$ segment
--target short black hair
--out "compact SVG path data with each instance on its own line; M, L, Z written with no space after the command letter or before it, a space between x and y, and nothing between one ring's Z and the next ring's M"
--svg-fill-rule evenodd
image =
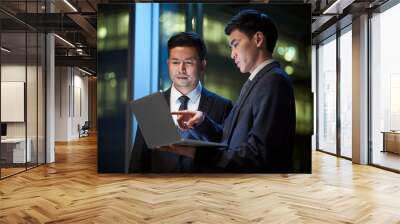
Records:
M171 49L177 47L192 47L196 48L200 60L205 60L205 57L207 53L207 49L204 42L197 33L193 32L181 32L172 36L168 41L168 54Z
M248 38L252 38L256 32L262 32L266 40L266 49L272 54L277 41L278 35L277 30L275 25L271 18L267 14L258 12L260 11L251 9L247 9L241 11L232 18L228 23L225 28L225 34L230 35L233 31L237 29L241 32L245 34Z

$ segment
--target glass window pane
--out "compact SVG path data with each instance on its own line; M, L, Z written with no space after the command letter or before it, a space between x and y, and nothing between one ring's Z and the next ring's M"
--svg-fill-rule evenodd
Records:
M232 62L230 49L228 45L228 37L224 32L224 28L230 18L234 15L233 10L229 15L226 10L232 6L230 5L218 5L218 6L206 4L204 6L204 20L203 25L204 40L208 48L206 73L204 76L204 83L207 89L208 89L231 100L236 100L239 95L241 87L248 77L241 74L239 70L234 66ZM230 65L223 67L220 65ZM220 75L222 74L230 74L228 75ZM221 85L222 82L225 85Z
M351 30L341 35L340 40L340 98L340 128L341 126L340 139L341 145L340 147L341 151L341 155L347 157L352 158L352 34Z
M1 23L1 39L0 43L2 48L1 53L1 93L2 133L0 166L1 170L1 178L23 171L45 161L45 71L44 67L45 63L45 35L34 28L26 25L22 22L8 16L0 12L0 17L8 23ZM8 11L17 13L22 18L27 13L28 18L33 24L37 22L35 13L40 13L44 11L45 0L32 2L10 2L2 4Z
M332 37L332 40L319 46L318 51L318 149L325 151L332 153L336 153L336 41L335 37Z
M38 87L38 141L37 146L38 160L38 164L42 164L45 163L45 56L46 58L45 49L45 36L43 33L39 33L38 38L39 38L38 43L38 76L37 80L38 84L37 89Z
M184 4L161 4L160 7L160 40L159 38L160 44L160 52L159 69L160 73L159 78L160 90L166 90L171 86L171 82L169 76L168 67L166 62L168 58L168 53L167 42L171 36L179 32L185 32L185 27L186 9Z
M3 32L1 35L1 94L1 120L3 127L7 130L2 133L1 148L1 176L2 178L25 170L25 166L26 158L30 159L30 144L26 142L25 98L26 84L26 33L22 31L20 32Z
M398 26L398 21L400 21L400 4L399 4L382 13L374 15L371 20L372 38L371 36L372 44L371 55L372 63L371 86L372 90L371 99L371 117L372 123L371 127L372 137L372 163L398 170L400 170L400 101L397 99L400 94L400 69L398 59L398 52L400 52L400 46L398 43L400 36L400 31L392 28Z
M26 90L27 92L26 97L27 97L26 101L27 105L26 109L27 113L27 141L29 145L28 148L30 147L30 153L27 154L29 155L27 166L28 168L33 167L37 165L37 114L38 116L37 109L37 96L37 76L38 72L37 67L38 60L37 53L38 37L36 32L28 32L27 35L27 72Z

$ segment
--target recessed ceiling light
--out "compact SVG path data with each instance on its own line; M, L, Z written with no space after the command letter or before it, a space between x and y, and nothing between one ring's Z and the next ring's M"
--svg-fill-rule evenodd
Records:
M93 75L87 71L82 69L78 67L78 71L79 70L84 73L90 76Z
M3 51L7 53L10 53L12 51L4 47L1 47L1 51Z
M63 0L73 11L78 12L78 10L69 2L67 1L69 0Z
M56 34L53 35L65 43L73 48L75 48L75 45L74 45L65 39L60 36Z

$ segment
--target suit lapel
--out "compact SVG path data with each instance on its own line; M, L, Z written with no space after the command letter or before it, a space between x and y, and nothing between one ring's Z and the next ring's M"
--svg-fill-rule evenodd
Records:
M171 88L169 88L169 89L163 92L163 94L166 100L169 107L170 107L170 102Z
M228 140L228 144L229 146L231 135L232 137L232 131L235 126L239 116L243 103L245 102L254 86L256 85L259 79L268 74L265 73L267 73L272 69L279 66L279 62L272 62L263 68L256 76L251 82L250 86L249 87L238 100L235 105L233 112L234 112L232 119L232 121L228 130L228 134L229 138Z
M201 92L201 96L199 104L198 110L203 112L207 114L208 114L210 109L211 109L212 103L209 95L208 90L207 90L203 87Z

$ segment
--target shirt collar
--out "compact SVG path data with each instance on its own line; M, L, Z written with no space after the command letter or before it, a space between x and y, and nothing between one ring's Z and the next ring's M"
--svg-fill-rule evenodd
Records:
M249 77L249 79L250 81L254 79L255 77L259 72L260 71L266 66L271 63L275 61L274 59L270 59L266 60L256 67Z
M196 100L201 94L202 90L202 86L200 82L198 82L198 85L192 91L185 95L189 97L189 102L192 102ZM178 91L174 86L172 83L171 90L171 94L170 96L173 101L171 102L178 102L178 98L183 95L183 94Z

